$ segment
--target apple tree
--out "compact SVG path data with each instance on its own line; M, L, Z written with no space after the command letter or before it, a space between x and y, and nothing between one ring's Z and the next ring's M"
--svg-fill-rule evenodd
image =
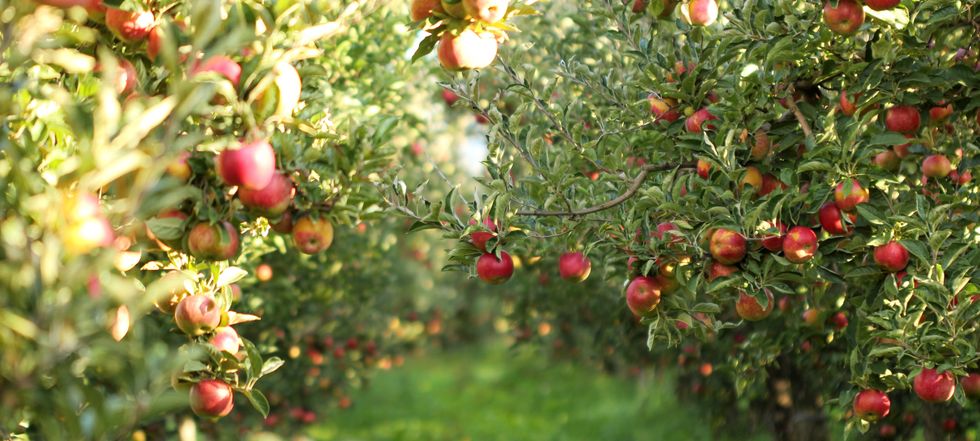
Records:
M438 198L421 198L395 177L386 192L391 208L415 220L412 230L439 229L454 243L449 267L496 285L514 277L536 309L562 311L601 300L619 303L616 309L585 308L589 315L607 311L594 327L620 322L625 311L637 317L646 335L634 341L661 353L678 349L720 390L699 393L704 402L751 410L745 413L718 412L721 428L744 422L746 413L781 439L827 439L829 418L844 418L848 427L891 437L911 433L898 425L906 409L922 421L928 440L975 422L978 370L977 344L978 190L974 181L980 130L980 77L976 47L980 25L973 2L829 0L825 2L691 0L687 2L600 0L535 6L542 14L531 18L529 5L513 1L503 22L490 23L470 10L434 9L420 24L447 71L447 87L490 122L485 172L475 196L455 191ZM602 276L606 293L587 298L520 278L514 259L545 258L564 285ZM489 29L508 35L491 64L446 62L456 45L447 41ZM466 42L472 52L488 51L476 40ZM466 204L462 216L451 207Z

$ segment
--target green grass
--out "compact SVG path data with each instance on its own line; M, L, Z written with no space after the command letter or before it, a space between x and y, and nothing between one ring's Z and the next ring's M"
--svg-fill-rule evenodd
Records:
M681 405L674 399L670 376L657 380L650 378L640 382L604 375L592 369L568 363L555 363L528 351L509 351L501 345L488 345L472 349L438 354L408 361L402 368L378 373L369 388L354 394L353 408L327 415L327 422L313 428L309 434L313 439L329 441L446 441L599 440L621 441L669 439L706 440L714 439L693 408Z

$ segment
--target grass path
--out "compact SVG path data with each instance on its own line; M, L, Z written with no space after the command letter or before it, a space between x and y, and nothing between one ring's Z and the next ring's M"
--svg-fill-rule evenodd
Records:
M693 408L679 405L673 397L671 379L647 381L641 388L636 382L600 374L591 369L568 363L549 363L543 358L529 351L509 351L501 345L487 345L471 349L455 351L407 361L402 368L377 374L369 388L353 395L354 407L328 416L328 421L310 430L311 438L328 441L578 441L616 441L677 439L690 440L710 440L711 435Z

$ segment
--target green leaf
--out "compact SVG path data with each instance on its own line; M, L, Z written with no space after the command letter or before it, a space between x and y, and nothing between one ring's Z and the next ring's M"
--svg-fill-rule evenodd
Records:
M222 270L216 282L216 287L219 288L228 286L242 279L249 274L248 272L238 267L231 266Z
M268 416L270 409L269 403L267 399L261 391L257 389L247 390L240 391L244 394L252 405L264 418Z

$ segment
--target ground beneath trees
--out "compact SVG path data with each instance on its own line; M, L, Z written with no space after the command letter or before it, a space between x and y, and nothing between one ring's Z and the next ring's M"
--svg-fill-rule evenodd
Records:
M489 344L474 348L433 355L408 361L402 368L378 373L369 388L353 395L354 407L327 416L328 421L310 430L311 438L328 441L405 441L470 440L474 441L609 440L619 441L669 439L708 440L713 438L693 408L681 405L675 399L670 375L646 377L639 381L603 375L591 369L568 362L551 362L529 350L509 351L503 344Z

